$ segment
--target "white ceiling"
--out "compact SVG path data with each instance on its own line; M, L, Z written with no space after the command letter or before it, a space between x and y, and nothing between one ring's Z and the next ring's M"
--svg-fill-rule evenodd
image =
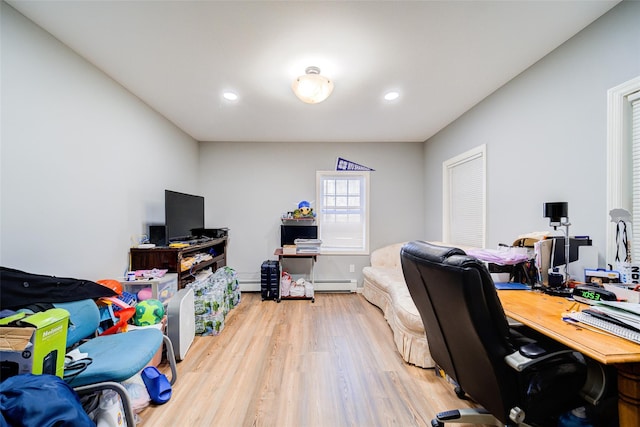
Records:
M424 141L609 10L620 0L380 1L45 1L7 0L8 3L92 63L198 141L268 141L321 142ZM336 83L332 96L323 103L308 106L297 99L291 90L291 81L309 65L317 66ZM221 98L224 90L236 91L240 99L231 103ZM385 91L400 90L400 98L391 102L382 100Z

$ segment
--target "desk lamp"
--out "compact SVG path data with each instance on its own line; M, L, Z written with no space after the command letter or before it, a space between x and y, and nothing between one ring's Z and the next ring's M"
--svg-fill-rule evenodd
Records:
M570 224L568 216L568 202L548 202L544 204L544 217L549 218L551 227L557 231L558 227L565 226L565 268L564 287L568 287L569 281L569 269L570 249L569 228Z

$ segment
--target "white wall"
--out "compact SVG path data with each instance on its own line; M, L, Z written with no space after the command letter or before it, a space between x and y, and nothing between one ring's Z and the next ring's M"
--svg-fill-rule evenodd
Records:
M295 209L301 200L309 200L315 209L315 170L334 170L338 156L375 169L371 174L371 250L400 241L424 237L424 202L421 196L424 192L422 153L423 143L222 143L209 142L200 144L200 188L206 204L206 222L208 227L230 227L229 264L236 268L242 280L258 279L262 261L275 258L272 254L279 243L280 214ZM316 280L356 279L360 285L362 267L369 264L369 256L320 256L316 268ZM349 273L349 264L355 264L355 273Z
M197 186L197 143L97 69L6 4L1 1L2 85L0 265L36 273L86 278L94 280L121 276L128 264L128 251L131 236L138 236L145 231L146 222L164 222L164 188L193 193Z
M573 234L592 234L596 244L603 246L606 227L605 189L606 89L640 74L639 2L625 2L424 144L385 144L197 143L99 71L2 2L2 98L0 227L0 264L33 272L97 279L119 275L126 266L130 238L144 232L146 223L163 221L164 188L205 195L208 227L230 226L229 263L245 277L257 277L261 261L271 257L278 242L279 215L294 208L301 199L315 199L315 169L333 169L338 155L377 169L372 174L372 249L398 241L420 238L441 239L441 161L485 142L488 148L489 246L509 241L522 232L549 229L541 215L544 201L568 200ZM321 257L318 266L319 279L358 278L369 257ZM348 264L355 264L356 273L348 273Z
M427 142L425 152L426 196L426 234L429 239L441 239L442 221L442 161L480 144L487 144L488 247L494 247L499 243L511 243L520 234L532 231L550 231L548 220L542 216L544 202L568 201L572 235L590 235L599 248L603 265L608 221L606 206L606 94L608 89L640 74L640 2L623 2L607 14L489 97Z

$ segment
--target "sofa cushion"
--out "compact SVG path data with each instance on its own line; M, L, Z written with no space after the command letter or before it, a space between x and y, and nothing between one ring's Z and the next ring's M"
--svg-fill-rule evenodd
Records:
M363 277L369 279L371 283L386 292L389 292L391 287L396 285L399 281L403 282L402 272L397 269L380 267L367 266L363 268Z

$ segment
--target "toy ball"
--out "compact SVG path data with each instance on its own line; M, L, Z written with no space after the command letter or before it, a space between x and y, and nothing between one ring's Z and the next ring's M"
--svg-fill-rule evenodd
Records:
M158 324L164 316L165 312L163 304L158 299L148 299L138 303L135 307L136 311L133 317L133 323L137 326L145 326Z
M152 292L152 288L150 287L146 287L139 291L137 294L138 301L141 301L151 299L153 294Z

